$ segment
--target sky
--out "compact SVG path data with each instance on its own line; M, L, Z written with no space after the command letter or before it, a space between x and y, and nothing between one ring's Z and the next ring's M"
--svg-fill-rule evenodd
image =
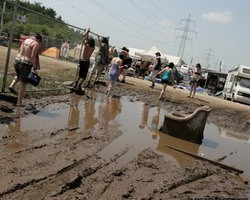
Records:
M240 64L250 66L250 52L249 48L250 42L250 1L248 0L83 0L27 0L32 3L37 2L48 8L52 8L67 23L77 27L86 28L90 27L91 31L100 35L110 37L110 44L120 48L124 46L141 49L148 50L155 45L162 53L175 56L183 49L183 60L188 64L192 64L201 63L202 67L215 70L219 70L220 63L223 63L222 71L227 72L235 66ZM181 44L182 38L187 38L184 48Z

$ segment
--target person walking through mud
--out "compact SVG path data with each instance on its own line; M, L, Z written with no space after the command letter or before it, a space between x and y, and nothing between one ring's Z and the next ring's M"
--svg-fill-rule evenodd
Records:
M109 82L110 80L107 90L107 95L109 96L114 85L118 79L119 72L122 66L122 64L125 58L125 55L122 53L120 53L119 57L117 57L113 58L111 62L111 66L109 70Z
M115 46L110 46L109 51L109 65L114 57L118 57L118 53Z
M200 63L197 63L195 67L195 69L193 73L193 77L190 83L191 85L190 91L190 95L187 97L191 98L194 98L196 92L196 88L199 86L198 83L202 75L202 72Z
M153 69L150 73L149 76L149 80L151 80L152 84L150 87L153 89L155 86L155 81L157 74L159 71L161 67L161 56L160 52L156 52L156 54L155 52L156 58L153 65Z
M135 72L134 77L136 78L140 78L138 77L142 74L140 72L142 64L142 59L138 59L135 63Z
M33 68L33 72L37 74L37 70L40 70L39 55L41 51L42 43L42 38L40 34L35 34L35 35L28 38L23 41L20 47L19 53L17 55L14 62L14 67L16 74L15 78L13 80L9 86L9 89L11 93L17 94L17 93L14 88L16 84L20 81L20 88L16 105L17 107L21 107L22 105L22 101L25 95L26 89L28 82L28 76Z
M174 65L171 61L168 66L164 67L158 74L161 74L162 73L161 81L162 83L162 87L163 85L159 98L159 100L162 100L164 96L166 88L167 88L167 85L173 85L174 88L176 88L174 78L174 70L173 72Z
M122 66L119 73L118 77L118 79L121 73L123 78L120 82L122 83L125 83L126 81L126 76L128 72L128 70L131 66L132 62L132 58L129 55L129 49L128 49L125 47L122 48L122 52L125 56L125 57L123 61ZM117 80L119 81L119 79Z
M108 65L109 63L109 43L107 38L105 37L100 38L100 36L98 36L99 46L99 51L97 55L96 54L96 58L95 62L94 67L91 72L90 75L88 84L89 84L95 74L94 83L97 82L98 82L101 76L101 74Z
M80 55L79 68L79 70L76 82L75 81L74 90L77 91L82 91L82 87L81 87L84 80L86 79L90 64L90 58L95 49L95 40L91 37L89 37L90 28L88 28L83 35L83 41L82 45L84 45L84 49L82 55Z

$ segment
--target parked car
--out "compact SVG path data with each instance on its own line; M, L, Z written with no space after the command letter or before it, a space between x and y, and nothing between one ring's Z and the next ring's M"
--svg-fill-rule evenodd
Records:
M192 75L191 74L192 69L187 65L183 64L180 68L180 71L184 74Z

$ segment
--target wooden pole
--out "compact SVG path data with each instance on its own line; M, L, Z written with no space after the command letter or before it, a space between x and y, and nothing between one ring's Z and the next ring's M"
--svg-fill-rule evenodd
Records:
M173 149L180 152L193 157L200 160L206 161L212 164L220 167L227 170L235 172L238 174L241 174L245 171L229 166L215 161L199 156L183 150L167 145L164 145L167 147L171 149Z

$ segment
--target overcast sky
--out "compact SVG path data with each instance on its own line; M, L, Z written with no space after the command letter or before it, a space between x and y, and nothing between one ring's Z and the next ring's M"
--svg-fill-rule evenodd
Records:
M110 44L120 48L124 46L148 50L154 45L162 52L171 55L177 56L183 34L189 15L192 21L189 25L189 32L187 36L190 40L186 41L185 49L183 58L188 65L193 57L193 64L200 62L204 68L207 68L208 63L212 66L209 68L218 70L220 61L224 62L223 72L227 72L230 69L239 64L250 66L250 52L249 48L250 42L250 1L248 0L83 0L28 0L31 2L39 2L46 7L53 8L62 19L66 22L75 26L85 28L90 27L92 31L98 34L110 37Z

